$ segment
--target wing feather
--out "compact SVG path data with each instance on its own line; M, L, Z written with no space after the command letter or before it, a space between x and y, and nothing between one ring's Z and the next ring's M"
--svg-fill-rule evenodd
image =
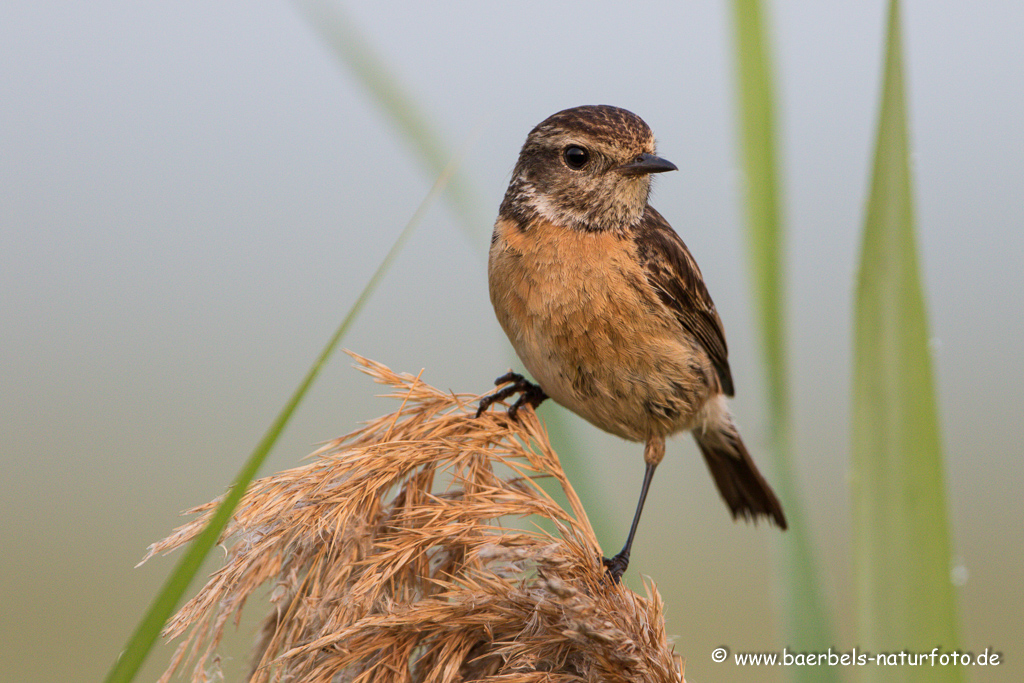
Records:
M728 353L723 326L696 262L680 237L657 211L648 205L644 216L633 232L638 255L645 268L649 284L656 290L662 302L673 312L685 331L691 334L703 347L708 354L717 373L725 395L733 396L734 388L727 357Z

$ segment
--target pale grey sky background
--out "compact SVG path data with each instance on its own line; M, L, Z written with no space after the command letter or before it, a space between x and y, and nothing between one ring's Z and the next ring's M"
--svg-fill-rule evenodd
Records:
M213 498L231 479L433 182L354 77L288 2L61 3L5 0L0 6L0 494L1 581L5 587L0 679L7 681L95 680L105 673L176 557L133 569L147 545L179 523L178 511ZM1024 4L1010 0L976 3L913 1L904 10L919 239L933 329L956 554L969 576L960 593L964 646L1005 652L1005 666L971 675L978 681L1019 681L1024 637L1024 502L1020 436L1024 338ZM763 452L766 426L741 223L727 2L345 3L346 11L455 148L483 127L463 166L480 198L480 234L487 235L522 140L533 125L560 108L597 102L623 106L643 116L680 172L658 177L653 202L682 235L699 260L728 332L738 396L733 405L751 449ZM771 4L787 200L791 343L797 460L842 649L854 646L847 480L851 299L879 90L885 3L792 1ZM689 439L674 439L651 493L630 572L654 577L668 604L668 624L691 680L781 680L784 673L712 664L712 647L753 652L784 647L772 584L775 531L732 523ZM481 392L509 366L511 353L486 300L485 256L470 245L445 203L436 204L345 342L350 349L454 391ZM329 367L271 459L267 472L295 465L315 445L392 406L340 356ZM604 543L614 551L624 538L641 474L641 450L572 418L597 483L583 502L608 508L618 527ZM227 671L238 671L255 627L250 619L241 627ZM140 680L152 680L173 648L160 647Z

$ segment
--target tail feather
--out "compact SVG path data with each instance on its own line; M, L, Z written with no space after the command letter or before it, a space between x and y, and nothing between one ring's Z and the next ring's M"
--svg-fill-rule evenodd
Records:
M770 486L758 470L735 427L730 421L695 429L693 435L702 452L720 493L730 509L734 518L741 516L748 520L756 521L759 515L763 515L783 530L788 527L781 505Z

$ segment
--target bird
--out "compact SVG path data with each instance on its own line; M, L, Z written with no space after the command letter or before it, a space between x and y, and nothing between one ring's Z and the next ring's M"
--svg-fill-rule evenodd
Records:
M657 156L652 129L633 112L609 105L590 105L561 110L532 128L520 152L494 226L488 260L489 294L497 319L534 383L512 371L495 380L501 388L479 400L478 417L494 403L520 394L507 411L512 420L525 405L535 408L548 397L606 432L633 442L643 442L645 468L639 499L626 542L619 553L602 561L615 584L628 568L632 545L654 473L665 454L666 436L690 431L732 516L753 521L764 518L784 530L788 526L781 504L744 445L726 402L735 394L723 326L697 263L679 235L649 203L652 174L678 170L676 164Z

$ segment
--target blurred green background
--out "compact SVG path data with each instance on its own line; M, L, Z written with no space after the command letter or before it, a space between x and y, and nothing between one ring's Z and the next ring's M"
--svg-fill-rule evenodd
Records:
M177 512L221 493L434 181L354 75L337 58L303 13L288 3L61 4L15 2L0 4L0 319L2 330L0 461L5 600L0 681L96 680L104 674L174 562L160 559L133 570L145 547L179 523ZM559 109L587 102L627 107L646 119L681 172L658 178L652 201L682 235L699 261L726 326L738 395L733 405L749 446L763 462L768 429L746 260L729 11L723 3L521 3L503 8L461 1L438 6L379 2L346 5L347 14L454 150L481 128L462 168L478 206L460 214L437 202L345 341L345 346L452 391L484 391L512 357L488 304L482 251L519 147L532 125ZM1020 681L1019 643L1024 642L1024 502L1011 485L1024 479L1022 448L1012 429L1021 418L1024 177L1024 47L1018 39L1024 8L1008 1L976 5L909 2L903 12L918 233L943 427L963 647L1004 652L1004 666L967 672L969 681ZM885 4L789 2L770 7L786 204L794 453L840 650L855 646L848 486L852 295L880 89ZM783 648L773 572L779 565L776 530L732 524L689 438L673 439L648 501L631 569L658 582L689 680L783 680L787 670L713 664L709 651L722 644L739 653ZM292 466L318 443L394 406L339 356L294 419L264 471ZM584 504L609 511L612 553L627 531L641 472L641 450L568 416L592 470ZM255 626L247 619L229 649L228 674L239 669ZM153 679L173 650L161 645L138 680Z

